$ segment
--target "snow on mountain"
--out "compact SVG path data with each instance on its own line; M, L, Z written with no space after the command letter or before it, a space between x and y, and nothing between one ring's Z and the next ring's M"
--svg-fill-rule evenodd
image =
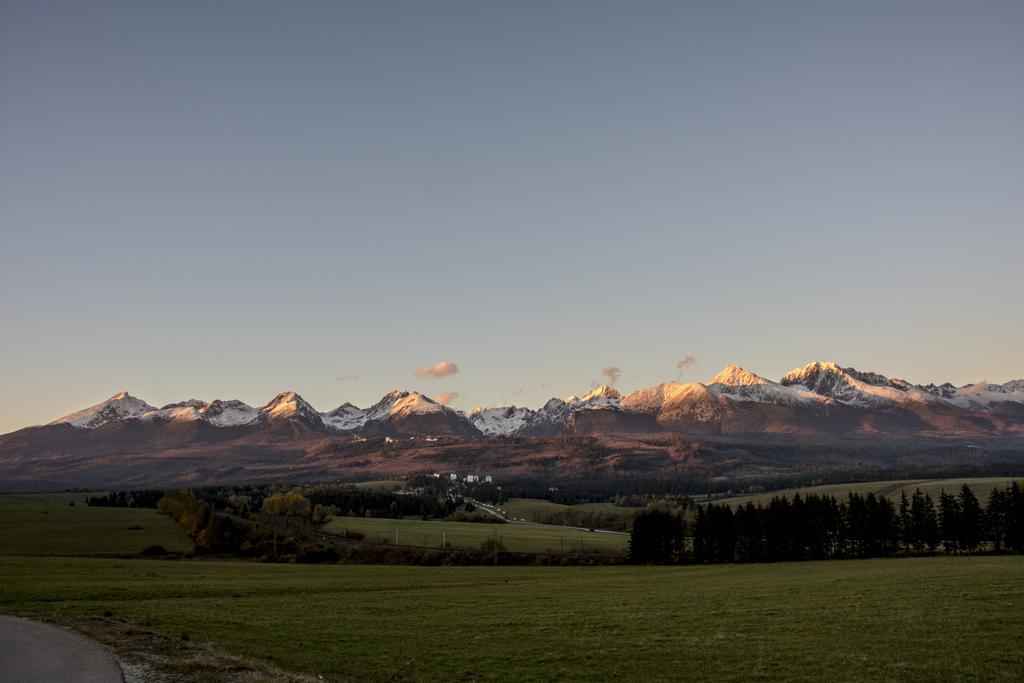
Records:
M551 398L544 405L539 412L549 415L563 414L567 407L567 402L558 398Z
M534 412L529 421L518 432L525 434L546 434L558 431L563 428L571 412L571 405L562 399L556 398L550 398L540 410Z
M468 416L471 423L485 435L512 435L531 423L537 413L525 407L508 406L510 407L485 408L479 407L472 410Z
M933 403L938 400L936 396L899 379L891 379L876 373L858 371L852 368L843 368L832 362L812 362L801 368L795 369L781 379L780 384L789 387L797 387L851 406L868 408L873 407L885 407L913 402Z
M467 416L471 423L485 435L522 436L546 436L562 433L567 429L571 417L574 413L585 410L621 410L619 392L609 387L602 385L581 398L572 395L565 399L551 398L538 410L513 406L482 408L476 408Z
M480 432L463 413L443 405L417 392L397 391L389 392L383 399L366 411L367 420L363 427L370 433L394 433L406 435L446 435L479 436Z
M775 421L819 419L830 415L837 402L860 410L907 408L939 425L929 415L937 415L948 421L958 411L993 414L1003 419L1019 420L1024 414L1024 378L1000 384L984 382L957 387L952 384L912 385L906 381L825 362L814 362L792 371L776 383L736 365L727 366L706 384L669 382L633 392L625 397L607 384L596 387L581 397L553 398L538 410L514 406L476 408L467 415L440 404L420 393L394 390L368 409L361 409L348 402L323 415L294 392L284 392L259 409L237 400L187 400L157 408L123 391L95 405L54 420L51 424L68 424L81 429L91 429L116 421L140 419L155 422L204 421L219 428L283 421L299 421L312 428L344 432L367 429L371 432L477 434L493 435L548 436L574 430L585 411L602 410L655 417L660 425L672 424L681 430L726 419L734 429L738 419L747 419L751 429L778 428L773 424L758 424L751 416L772 415ZM612 415L587 413L586 428L610 428ZM766 413L756 404L787 407L790 412Z
M113 421L139 417L149 412L157 410L155 407L122 391L102 402L84 409L54 420L50 424L57 424L66 423L78 428L87 429L93 429Z
M207 407L207 403L197 399L190 399L188 400L166 405L159 409L147 412L139 416L139 419L147 421L195 421L203 419L202 410Z
M828 398L803 388L799 385L787 386L768 380L733 364L728 366L721 372L710 380L706 386L711 393L735 401L749 401L781 405L818 404L830 402Z
M220 427L242 426L252 423L258 419L259 413L257 409L238 400L218 400L213 401L200 410L202 417L212 425Z
M310 426L319 427L323 425L323 421L320 415L312 406L296 393L291 391L281 393L265 406L259 410L259 419L269 422L275 422L287 420L303 422Z
M459 414L455 410L446 407L423 395L417 392L404 392L406 395L396 400L389 411L389 417L416 415L423 415L447 413Z
M645 389L638 390L630 394L621 400L622 407L632 412L650 414L655 414L668 402L685 391L686 385L676 382L667 382Z
M1015 403L1024 404L1024 380L1014 380L1001 385L984 382L966 385L957 389L948 383L934 388L942 393L938 394L955 405L965 409L987 411L992 409L995 404L1006 403ZM934 385L929 385L921 388L932 393Z
M588 409L621 409L620 403L622 396L617 390L607 385L602 384L592 390L581 398L570 397L572 400L567 399L566 402L572 411Z
M717 401L717 394L713 392L705 385L699 382L694 382L683 384L676 382L668 382L649 389L641 390L627 396L622 402L623 407L631 412L656 415L661 419L674 421L683 417L698 422L710 422L718 419L721 414Z
M359 408L347 402L327 413L320 414L324 423L331 428L340 431L350 431L358 428L364 425L367 420L367 411Z
M366 417L365 422L373 422L387 419L391 414L392 409L397 402L408 396L410 392L399 390L393 390L388 393L379 401L365 411Z
M762 385L771 383L770 381L744 369L738 365L734 364L730 364L708 382L708 384L720 384L726 386L737 386Z
M345 403L329 413L322 415L325 424L333 429L341 431L349 431L361 428L368 424L382 422L395 418L419 415L438 414L448 412L455 414L455 412L416 392L393 390L372 406L364 410L349 403Z

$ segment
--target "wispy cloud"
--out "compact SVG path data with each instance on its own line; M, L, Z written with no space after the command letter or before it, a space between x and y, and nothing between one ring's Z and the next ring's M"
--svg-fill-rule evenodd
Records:
M607 380L607 384L610 386L614 386L622 374L621 368L614 366L607 366L602 369L602 374Z
M438 403L442 405L446 405L459 396L458 392L442 392L434 397L434 400Z
M339 375L335 377L335 381L341 382L358 381L361 375L355 374L349 374L347 375Z
M685 369L697 363L697 357L690 355L684 356L684 358L677 362L677 367L680 378L681 377Z
M414 369L413 374L417 377L432 377L439 378L458 373L459 369L456 364L446 361L441 361L430 367L425 367Z

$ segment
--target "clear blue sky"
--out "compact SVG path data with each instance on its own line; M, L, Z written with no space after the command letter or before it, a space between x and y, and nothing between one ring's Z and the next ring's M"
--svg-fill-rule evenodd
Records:
M347 400L365 406L393 387L459 394L455 407L509 403L538 405L550 396L585 392L606 365L623 368L619 387L628 390L676 378L680 358L697 357L682 378L705 380L731 361L772 378L810 360L831 360L920 382L1000 380L1024 376L1024 285L1024 2L386 2L8 2L0 16L0 432L51 419L125 389L157 405L186 398L239 398L258 405L291 388L325 411ZM441 379L413 377L413 369L443 360L457 363L461 372Z

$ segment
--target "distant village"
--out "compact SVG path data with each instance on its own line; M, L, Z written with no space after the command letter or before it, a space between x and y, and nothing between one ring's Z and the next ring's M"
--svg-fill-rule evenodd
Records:
M479 474L475 473L461 474L454 472L446 474L439 472L434 472L427 476L441 486L446 486L448 498L461 498L467 486L485 484L494 484L494 477L490 474ZM437 486L421 486L403 487L392 492L396 495L422 495L429 488L437 490ZM495 487L500 490L500 486Z

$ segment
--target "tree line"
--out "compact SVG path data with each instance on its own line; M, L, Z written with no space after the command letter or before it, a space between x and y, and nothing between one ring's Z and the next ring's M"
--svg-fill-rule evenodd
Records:
M880 557L907 555L962 554L985 552L1024 553L1024 490L1017 481L1004 489L994 488L984 506L965 483L956 495L942 492L936 500L917 489L909 498L903 490L898 502L870 493L864 495L851 492L844 500L816 494L773 497L767 505L748 503L735 507L715 503L672 509L652 505L634 520L630 540L630 558L632 562L660 564L683 563L765 562Z

